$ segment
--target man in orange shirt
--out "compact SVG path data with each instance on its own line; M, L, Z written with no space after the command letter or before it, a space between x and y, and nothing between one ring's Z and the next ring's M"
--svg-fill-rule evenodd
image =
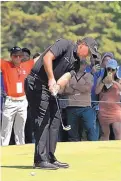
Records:
M34 61L32 60L25 62L21 62L23 55L22 49L19 47L13 47L10 52L11 61L1 61L1 68L3 75L5 90L7 95L6 97L5 104L3 108L2 119L2 130L1 135L2 141L2 145L9 145L13 124L14 124L15 143L18 145L20 144L24 144L25 143L25 139L24 130L26 121L27 113L27 107L28 105L24 90L24 79L26 78L34 64Z

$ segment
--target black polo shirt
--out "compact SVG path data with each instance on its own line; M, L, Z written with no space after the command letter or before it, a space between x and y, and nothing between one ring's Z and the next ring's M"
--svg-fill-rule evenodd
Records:
M54 76L56 80L57 81L64 73L69 72L72 70L76 70L74 71L77 72L79 68L80 64L80 60L79 57L77 57L76 53L77 45L72 42L72 41L64 39L58 39L53 45L46 49L37 61L32 69L32 73L36 74L39 79L43 82L48 83L48 78L43 65L43 58L46 53L50 50L54 55L55 56L55 60L53 60L53 68Z

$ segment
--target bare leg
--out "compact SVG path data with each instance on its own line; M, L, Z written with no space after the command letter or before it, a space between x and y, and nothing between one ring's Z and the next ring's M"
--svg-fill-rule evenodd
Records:
M113 131L115 136L115 140L121 140L121 122L116 122L112 124Z
M100 139L101 141L108 140L109 140L110 130L109 125L107 124L101 124L102 134Z

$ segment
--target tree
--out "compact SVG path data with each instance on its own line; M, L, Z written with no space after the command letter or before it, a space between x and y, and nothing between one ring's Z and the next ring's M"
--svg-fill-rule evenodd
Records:
M100 52L110 51L114 53L116 58L121 61L121 37L120 33L121 27L121 2L95 2L80 1L72 2L60 1L50 2L52 1L44 2L36 1L24 2L17 2L2 2L1 14L2 22L2 29L1 33L2 37L2 57L8 57L8 48L17 45L23 47L27 47L31 49L32 53L39 52L43 51L47 46L53 43L57 39L63 37L74 41L85 36L90 36L95 37L99 44L99 48Z

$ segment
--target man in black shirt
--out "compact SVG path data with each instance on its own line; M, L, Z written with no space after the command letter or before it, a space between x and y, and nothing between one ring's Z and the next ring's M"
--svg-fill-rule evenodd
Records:
M67 168L70 166L68 164L59 162L54 155L58 138L59 127L60 125L59 113L57 107L56 101L53 95L57 94L61 88L65 86L73 75L79 70L80 66L80 62L82 58L86 58L89 55L93 54L98 56L97 47L97 42L92 38L88 37L78 41L76 44L69 40L64 39L60 39L56 41L53 45L46 49L44 53L42 53L40 57L35 64L31 72L28 76L25 81L25 90L29 105L31 110L31 114L34 124L35 145L34 162L34 168L50 169Z

